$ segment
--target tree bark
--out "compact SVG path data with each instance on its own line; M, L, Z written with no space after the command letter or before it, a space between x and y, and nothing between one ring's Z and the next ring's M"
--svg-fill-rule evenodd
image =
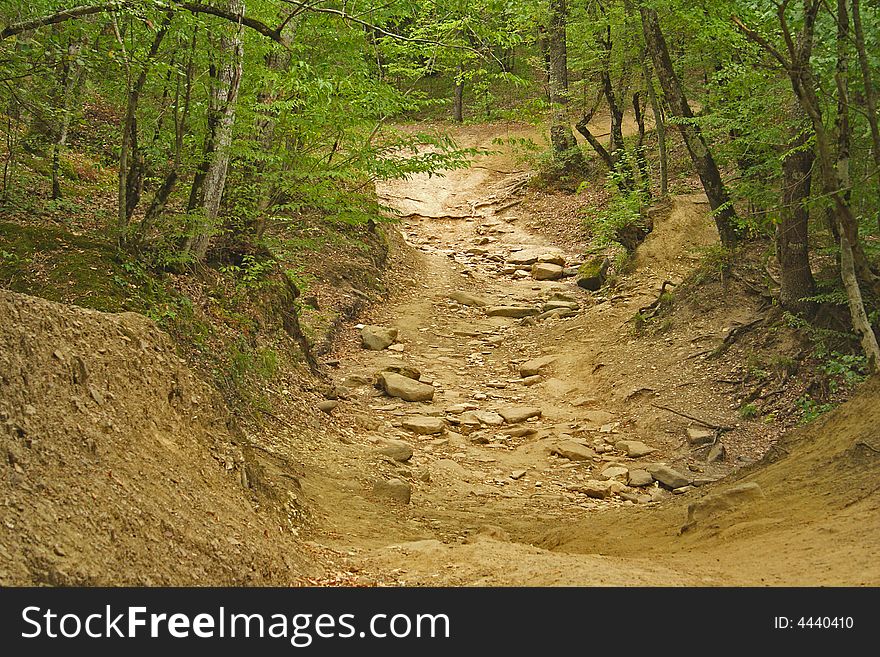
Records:
M242 73L243 47L241 25L220 37L220 60L216 70L216 79L212 91L209 110L215 117L212 133L209 137L211 150L208 156L202 185L200 206L202 215L193 232L184 245L184 251L189 253L195 262L203 262L206 256L215 225L226 182L239 90ZM242 0L229 0L226 7L229 13L240 15L244 13L244 4Z
M686 145L694 166L699 176L708 199L723 246L728 247L734 246L738 240L735 228L736 215L716 163L699 128L693 121L694 117L672 64L666 42L661 29L656 11L646 6L639 7L646 44L668 105L672 113L683 120L678 126Z
M852 0L851 7L855 42L864 90L865 106L872 139L872 152L877 178L876 190L877 194L877 204L880 205L880 126L878 126L878 107L877 94L870 68L869 60L866 49L864 32L861 17L860 0ZM878 230L880 230L880 212L878 212L877 221Z
M855 269L851 245L845 232L841 232L841 275L847 294L850 312L855 331L859 335L862 348L868 362L868 370L873 373L880 373L880 348L875 334L866 313Z
M80 85L84 74L84 69L77 60L82 50L83 43L79 41L69 41L66 56L60 65L60 108L61 116L55 131L55 141L53 145L52 178L52 200L63 198L60 184L60 160L66 146L73 109L73 100Z
M811 173L815 158L812 148L808 148L810 133L803 130L789 145L790 151L782 162L783 172L782 215L780 224L777 228L776 243L777 258L781 269L779 301L782 308L802 314L810 314L814 305L802 300L815 294L815 284L810 265L808 237L809 210L807 205L811 190Z
M655 122L655 131L658 141L658 148L660 183L660 197L665 197L668 193L668 158L666 138L666 129L665 118L658 98L654 86L653 77L650 65L645 61L644 70L648 96L651 106Z
M549 0L550 20L547 32L547 40L549 56L549 81L551 113L552 111L550 134L553 151L556 156L579 158L579 152L575 151L577 143L572 132L567 107L568 99L568 73L566 35L567 13L566 0Z
M639 93L633 94L632 101L634 113L638 128L638 140L635 149L635 158L641 182L641 189L645 199L650 199L651 195L651 189L647 158L646 158L644 145L646 133L644 114L644 107Z
M859 246L857 221L848 202L849 168L848 136L838 135L838 148L843 151L835 155L831 137L824 122L811 62L816 22L821 0L804 0L803 24L797 43L789 30L784 5L777 5L777 17L786 42L787 57L763 37L735 18L735 23L751 40L760 45L777 60L788 74L795 95L802 109L810 117L815 137L822 183L822 193L833 201L834 219L839 231L841 277L846 290L853 328L860 334L863 348L874 372L880 365L880 352L877 348L877 340L867 319L859 284L859 277L874 282L876 278L867 266L867 260ZM849 24L845 0L838 0L837 31L837 67L835 79L838 90L838 116L836 122L838 131L849 129L848 114L848 90L846 86L846 44Z

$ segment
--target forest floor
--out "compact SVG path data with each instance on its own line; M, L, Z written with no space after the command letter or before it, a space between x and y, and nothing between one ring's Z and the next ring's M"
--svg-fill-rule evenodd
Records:
M338 553L336 580L362 584L449 585L875 585L880 583L880 532L876 433L879 387L869 384L859 401L868 413L849 412L845 425L785 433L778 425L742 420L728 381L742 370L736 359L713 359L711 353L737 326L746 326L760 315L762 300L732 289L721 303L679 309L664 331L644 334L634 331L633 316L657 299L664 280L680 285L700 264L700 249L718 241L705 198L699 194L678 195L655 216L655 229L637 251L632 269L610 294L593 294L576 286L573 278L546 282L511 270L517 256L555 254L569 264L582 260L582 245L553 220L552 197L527 193L523 203L511 204L528 171L508 152L481 157L470 169L384 185L380 197L406 216L399 228L409 247L396 251L391 269L398 278L389 301L372 307L364 323L398 329L397 343L382 351L363 350L356 327L346 333L332 356L340 362L333 378L349 397L334 412L334 424L349 437L332 452L315 454L303 487L323 518L312 540ZM373 385L378 370L411 367L436 389L431 402L410 402L388 396ZM574 302L579 310L568 317L514 319L489 315L486 309L502 306L545 308L554 301ZM455 134L461 145L491 148L494 137L531 137L522 127L471 126ZM396 492L370 486L393 478L412 488L409 505L392 500ZM670 467L682 481L660 485L644 472ZM533 358L545 358L538 377L523 378L519 366ZM645 442L651 453L627 456L625 440ZM724 459L708 461L712 446L699 441L723 443ZM402 441L414 454L403 463L393 457L400 446ZM790 337L778 336L780 353L788 353ZM530 419L497 417L513 410Z
M578 198L526 188L528 166L494 139L537 136L531 127L494 124L455 128L460 145L502 151L479 157L469 169L386 184L377 191L404 216L391 235L386 298L342 325L331 353L323 355L339 404L322 413L317 388L291 381L275 397L266 423L239 430L218 394L176 356L169 337L137 313L106 314L0 290L0 501L0 584L620 585L697 586L750 585L880 585L880 443L880 383L869 380L850 401L804 428L793 428L771 412L747 419L739 412L757 369L779 366L780 378L761 377L753 402L794 407L794 385L784 372L803 352L794 333L776 325L749 333L767 313L766 298L733 281L689 285L717 238L704 196L682 189L653 213L654 229L613 286L594 293L577 287L574 277L537 281L529 272L531 258L576 264L588 248L575 221ZM407 402L375 387L376 373L391 367L417 377L434 394L430 402ZM380 351L363 349L357 322L398 330L394 343ZM646 317L666 281L674 284L674 302L654 319Z

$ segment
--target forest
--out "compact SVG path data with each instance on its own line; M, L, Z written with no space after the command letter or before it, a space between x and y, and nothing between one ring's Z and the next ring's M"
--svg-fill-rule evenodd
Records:
M121 249L153 267L185 267L208 261L225 262L237 251L267 247L303 209L320 212L330 221L367 223L383 216L368 188L374 181L464 166L469 155L438 132L403 134L387 128L389 122L427 112L457 120L550 116L551 167L576 177L586 158L597 161L613 182L622 208L614 222L638 221L640 207L669 193L667 131L676 131L706 192L725 251L757 236L774 238L779 269L778 300L788 310L810 318L826 304L846 304L869 369L877 369L876 313L870 304L880 290L871 238L879 230L880 132L877 115L877 7L872 2L736 2L672 3L598 2L304 3L282 2L227 3L125 2L91 5L52 3L10 4L3 10L4 204L20 205L30 189L23 179L34 166L49 179L52 203L64 203L67 181L85 175L71 155L79 146L97 149L98 164L116 169L116 206L103 227ZM841 286L818 291L810 259L834 249ZM611 115L611 139L604 145L586 126L600 106ZM90 114L112 115L98 143L81 143ZM623 114L632 111L639 125L637 139L623 139ZM648 153L646 122L657 135ZM577 145L571 126L584 136L587 148ZM437 147L412 157L415 145Z
M687 497L751 464L798 458L786 436L844 437L829 459L859 454L840 506L868 504L877 477L868 410L854 426L822 429L848 399L870 410L880 366L880 6L878 0L101 0L2 0L0 9L0 290L113 315L75 346L67 329L93 317L15 320L49 336L44 366L62 362L75 392L41 421L46 392L28 388L27 371L51 371L19 358L19 338L10 319L6 370L20 367L25 384L0 374L0 419L8 424L10 478L26 475L28 421L83 437L69 449L100 461L105 438L129 423L156 445L188 435L220 473L206 499L216 499L233 478L262 514L276 508L282 533L321 535L321 507L342 515L366 548L385 519L332 493L359 479L366 496L422 508L424 534L457 541L471 524L488 524L493 539L586 554L612 551L587 529L553 530L596 504L648 507ZM164 563L156 582L277 583L309 568L289 562L280 543L250 549L268 565L245 581L232 573L243 548L214 545L208 532L185 539L218 559L195 576ZM0 542L21 555L21 571L0 572L0 582L115 583L130 581L99 559L59 571L18 537ZM348 584L373 567L376 583L395 579L386 554L340 575L309 575L308 583ZM338 452L363 447L383 464L332 475ZM503 491L526 486L517 497L554 521L536 528ZM252 511L230 502L213 516L243 528ZM688 511L687 540L712 540L698 509ZM97 434L57 419L73 407L94 421ZM822 583L859 583L856 560L839 554L851 566ZM97 350L115 323L126 337L118 352ZM771 470L759 484L769 493L796 471ZM9 317L31 317L24 296L8 297ZM814 584L793 564L774 583ZM719 584L754 583L747 564ZM471 510L469 496L487 495L498 508ZM164 493L142 507L159 524ZM149 343L133 371L128 348ZM145 547L138 584L157 556ZM498 555L491 569L531 556ZM396 515L394 536L414 539ZM666 584L695 585L679 570ZM155 387L162 413L144 395ZM804 503L803 514L818 514L821 504ZM440 556L419 553L426 570ZM80 365L86 353L107 363Z

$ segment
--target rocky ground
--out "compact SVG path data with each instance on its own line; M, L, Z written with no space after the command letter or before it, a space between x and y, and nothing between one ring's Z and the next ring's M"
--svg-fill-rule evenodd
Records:
M666 332L650 337L633 333L632 317L657 300L664 283L678 285L699 262L695 249L718 241L702 195L676 197L655 219L655 230L637 252L633 271L613 293L597 292L589 256L554 243L531 227L529 207L515 202L524 175L502 154L484 158L471 170L389 185L380 190L384 200L407 216L400 230L415 252L398 256L397 270L407 272L389 304L374 308L366 324L353 325L334 357L334 377L343 400L331 410L336 424L351 427L343 469L351 480L350 495L324 507L333 540L315 539L340 551L355 581L405 584L476 585L642 584L653 585L733 584L754 581L761 569L731 573L684 565L666 555L612 557L608 544L592 555L552 552L537 546L558 547L566 528L604 526L591 519L626 522L627 507L643 510L678 509L655 538L659 545L681 532L690 503L719 488L710 484L759 459L780 437L781 431L741 420L723 378L732 364L707 358L735 328L754 321L760 301L748 297L734 298L725 307L684 316ZM733 507L765 495L756 483L740 488L732 477L724 501ZM780 581L811 581L795 568ZM486 146L488 135L470 133L471 145Z
M325 400L292 382L273 393L268 423L244 436L214 393L176 358L166 336L139 315L105 315L4 292L0 300L0 438L4 446L0 583L68 584L605 585L879 584L880 482L876 455L880 388L872 381L855 400L803 431L785 432L779 424L741 419L736 383L744 380L742 358L718 355L763 312L763 298L730 287L722 299L682 304L649 331L639 324L665 291L677 288L701 262L697 249L718 241L702 195L676 196L654 215L654 229L615 288L597 289L604 269L563 226L548 231L554 196L523 194L526 168L506 151L479 158L473 167L441 177L420 177L380 187L382 200L405 216L398 227L405 243L392 247L387 300L340 327L334 350L322 359L332 381ZM531 129L515 126L463 127L457 138L466 146L493 148L493 138L531 136ZM783 351L790 338L782 331L762 339L764 349Z

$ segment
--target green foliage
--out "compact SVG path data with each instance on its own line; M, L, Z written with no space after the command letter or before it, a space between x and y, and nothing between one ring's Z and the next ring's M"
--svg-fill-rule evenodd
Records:
M746 403L740 407L739 414L742 419L752 419L756 418L759 414L759 410L754 403Z
M820 351L815 355L823 360L817 369L829 378L829 387L832 393L836 392L841 389L851 388L855 385L864 381L868 376L867 359L862 355L846 354L835 351L824 353Z
M808 395L805 395L797 399L795 403L801 414L800 423L807 424L815 420L835 407L835 403L820 403Z
M621 238L629 231L633 230L647 232L648 228L644 211L644 196L639 192L621 192L618 187L609 182L608 187L611 191L612 195L606 207L594 215L585 217L585 228L593 237L598 246L618 245L622 243Z

